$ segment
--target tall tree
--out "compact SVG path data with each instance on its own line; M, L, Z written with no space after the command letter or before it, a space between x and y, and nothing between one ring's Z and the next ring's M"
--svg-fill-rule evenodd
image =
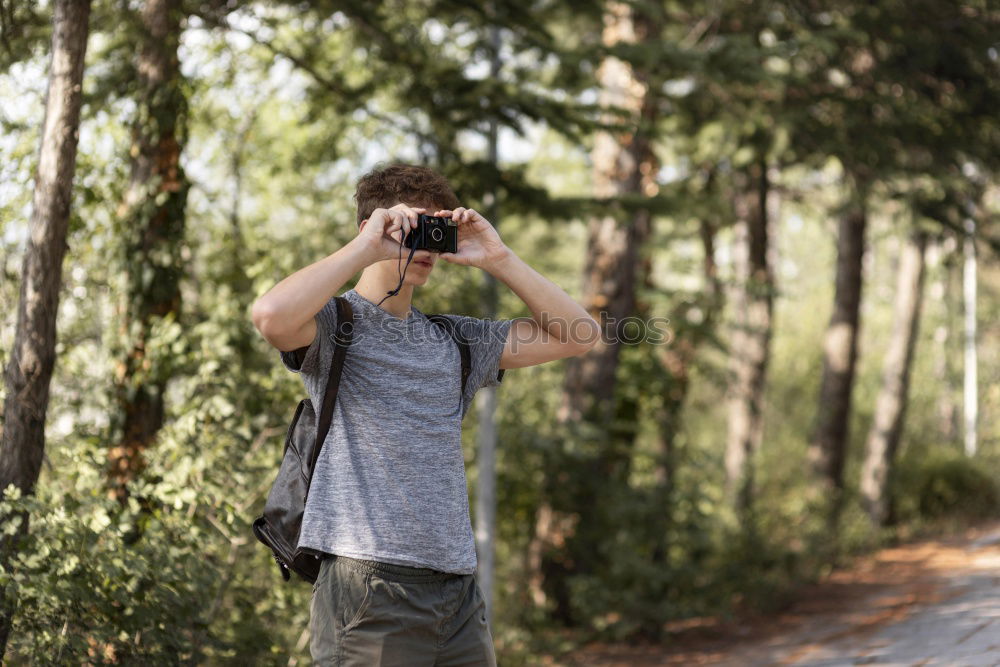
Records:
M965 220L965 236L963 240L963 253L964 257L963 270L964 334L964 425L963 436L966 456L974 456L977 452L978 399L977 356L977 260L975 242L976 224L971 204Z
M995 166L999 136L992 118L998 100L997 65L989 56L1000 16L975 2L893 1L878 3L835 2L819 8L799 3L786 4L806 31L798 59L803 75L796 75L791 91L801 112L794 143L810 147L811 153L837 157L844 171L847 200L840 218L834 308L824 341L824 365L815 424L808 453L830 500L833 520L840 506L854 370L862 277L860 273L869 196L895 177L926 173L942 179L973 157Z
M45 422L49 401L50 384L55 362L56 322L68 228L77 151L84 65L89 30L90 0L59 0L55 3L49 79L28 243L23 263L14 347L4 374L6 389L3 430L0 434L0 493L12 485L25 494L33 493L39 476L45 447ZM12 591L4 590L0 592L0 658L4 653L13 621L14 603ZM8 571L19 538L28 531L28 516L21 516L18 533L0 536L0 566Z
M650 211L642 208L633 211L607 212L593 217L589 222L583 281L583 305L611 334L586 355L568 363L561 420L574 421L585 419L594 423L608 423L612 416L622 323L635 312L636 287L642 247L650 232ZM653 124L657 116L657 98L642 70L612 54L605 58L597 72L601 106L628 109L633 128L622 133L598 132L591 155L593 163L593 193L595 197L611 199L632 195L649 196L657 191L655 176L659 166L653 147ZM624 2L610 2L602 38L606 46L638 44L659 37L652 17Z
M961 308L961 298L958 293L958 282L956 278L956 254L954 234L943 236L928 249L928 259L934 258L933 266L936 270L936 277L929 290L932 301L942 304L945 312L938 322L933 334L934 348L934 377L940 388L936 407L940 433L947 442L958 441L958 408L956 402L955 380L957 376L951 347L958 338L956 326L960 318L958 314Z
M593 494L585 490L596 483L620 482L627 473L629 436L614 432L615 392L621 340L626 337L625 320L635 314L637 282L641 276L642 248L650 233L651 212L648 208L622 205L625 200L645 200L658 192L655 178L659 165L653 146L658 107L658 94L647 73L626 58L639 45L659 40L660 18L625 2L611 2L606 5L602 41L609 52L596 71L600 106L618 111L604 120L618 129L597 132L592 151L592 196L612 203L589 221L583 278L582 304L602 325L605 337L584 357L572 359L568 364L558 421L601 431L593 469L581 470L572 483L575 510ZM535 600L555 599L558 617L568 622L570 615L567 587L568 569L559 563L573 562L573 570L585 571L595 566L599 557L597 544L607 523L600 506L589 506L598 513L577 524L578 531L569 546L575 555L571 558L546 553L553 547L566 544L568 522L562 521L551 503L559 485L556 469L546 471L546 487L538 513L530 551L532 593Z
M685 203L685 209L723 209L714 216L734 225L734 283L729 291L735 319L728 347L729 376L724 380L727 389L728 425L726 452L727 489L731 500L748 502L752 491L750 455L758 447L763 428L762 406L771 328L772 274L769 264L769 169L775 172L799 158L784 148L791 119L786 109L787 74L770 64L787 59L793 48L787 34L787 17L778 12L761 12L757 6L736 3L720 6L710 4L681 9L677 17L686 24L682 39L676 40L683 69L673 77L674 83L692 82L690 90L682 85L671 105L673 122L678 124L672 141L684 147L682 154L692 164L709 165L716 186L691 195L702 203ZM686 393L688 366L700 341L715 339L715 316L722 303L718 277L707 280L707 298L700 299L697 308L704 316L698 325L687 324L683 309L675 308L676 337L661 355L672 378L666 398L667 429L677 431L680 402ZM703 246L710 252L712 240L702 225Z
M881 126L891 126L895 132L913 120L910 116L875 116L875 110L884 98L884 87L899 79L899 72L887 67L879 68L875 44L880 38L876 25L883 17L881 8L872 10L847 2L838 4L835 15L803 6L797 22L805 32L809 53L799 57L810 66L806 77L793 77L789 97L801 110L792 141L801 143L805 154L825 160L834 155L841 164L844 200L837 214L837 252L834 273L834 302L822 343L822 371L816 414L808 441L808 455L817 483L814 489L831 524L835 524L841 507L858 342L863 279L862 270L870 194L875 183L902 168L903 159L891 164L882 157L890 151L901 152L897 137ZM865 133L866 142L848 138L858 132ZM831 62L827 51L837 49L837 61ZM832 66L843 76L831 79L829 71Z
M903 248L899 262L893 319L893 328L884 358L881 385L877 399L873 421L867 440L861 476L860 490L865 507L873 524L882 526L890 516L890 486L894 461L902 434L907 404L911 364L917 337L923 293L923 282L927 234L919 228L912 232Z
M862 286L862 263L865 247L865 232L867 224L867 197L863 188L851 187L848 203L838 219L837 254L835 273L835 289L833 309L823 340L823 366L816 420L809 444L809 457L819 477L826 485L832 502L830 517L835 517L838 513L844 482L843 473L846 457L849 417L857 356Z
M768 203L769 183L766 163L761 160L747 168L736 198L737 236L735 253L739 284L734 290L733 305L736 320L730 344L730 379L728 395L728 428L726 454L727 492L734 505L743 512L749 508L753 494L753 455L759 450L763 433L764 386L769 356L773 302L773 273L769 263L769 212Z
M151 346L155 326L167 319L178 319L181 307L180 281L182 274L181 248L184 237L186 201L189 185L179 160L186 136L187 104L177 56L182 17L180 0L147 0L140 11L140 40L135 65L137 77L136 108L132 129L129 185L120 211L124 238L124 262L127 269L127 288L120 310L123 351L115 372L115 393L119 411L117 441L108 451L108 492L122 502L128 497L127 485L136 478L144 466L143 451L152 445L164 419L164 394L170 374L170 359L166 349Z

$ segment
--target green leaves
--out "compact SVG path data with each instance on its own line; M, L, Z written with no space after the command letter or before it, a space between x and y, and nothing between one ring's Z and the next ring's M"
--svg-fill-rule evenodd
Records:
M843 166L863 172L879 211L865 315L877 344L889 258L877 250L909 209L941 228L960 230L965 202L996 170L1000 141L995 19L974 2L802 3L639 3L663 23L644 45L606 47L601 38L603 3L426 1L243 5L225 22L204 5L182 35L183 92L189 99L189 133L182 155L192 188L174 198L147 182L135 211L125 209L135 85L135 14L113 3L97 3L88 69L72 223L58 322L59 356L48 415L46 461L36 498L6 497L0 505L2 535L16 536L23 510L31 519L28 539L8 577L23 598L11 650L21 662L257 663L307 659L296 647L308 619L308 591L284 585L248 528L274 476L287 420L303 389L249 322L252 301L286 275L336 250L355 234L354 181L373 162L398 156L439 166L465 203L481 202L497 187L502 213L501 234L532 266L576 294L589 217L651 211L655 228L640 260L649 262L649 280L638 290L643 309L669 319L675 345L703 338L682 409L667 410L685 392L651 346L623 349L616 431L637 439L626 478L613 484L589 467L604 425L558 425L564 363L510 372L500 389L497 633L503 652L520 645L532 665L531 643L553 620L535 603L525 568L542 499L551 494L560 517L584 531L586 511L602 501L616 525L595 541L611 568L574 575L567 588L578 626L614 637L658 632L665 620L726 609L737 595L759 600L819 568L823 533L800 475L817 369L821 321L828 307L832 245L826 225L838 206ZM766 404L768 429L760 476L760 515L745 533L720 506L726 310L709 323L700 232L713 231L720 286L730 281L734 175L760 160L778 171L774 190L785 214L775 222L780 258L774 351ZM25 83L23 72L44 71L48 16L23 2L15 12L25 51L0 56L4 94L26 106L3 110L0 179L14 186L0 192L0 297L6 319L0 333L0 363L11 359L21 250L26 236L45 82ZM176 282L183 298L177 315L151 317L135 384L164 382L165 420L124 510L102 496L109 444L122 416L109 388L126 345L141 332L122 330L130 280L136 293L152 295ZM594 132L632 130L627 111L601 108L594 93L596 68L609 53L643 72L658 100L644 122L662 166L655 195L594 198L588 151ZM987 481L956 464L934 460L900 481L901 506L909 518L975 506L963 485L989 498ZM480 276L440 263L434 286L417 297L422 311L479 313ZM492 165L480 145L491 118L534 151L530 163ZM136 224L153 206L182 207L185 219L164 246L145 249ZM929 395L911 415L917 434L934 433L932 392L940 383L926 362L914 379ZM491 24L499 22L504 42L500 75L488 76ZM525 316L521 301L501 289L501 316ZM474 463L475 415L466 422L467 459ZM666 462L675 467L675 486L657 487ZM589 493L572 494L561 476L578 476ZM669 431L676 448L664 455L660 438ZM143 119L149 127L175 122L169 116ZM142 540L125 539L141 524ZM874 380L861 378L862 397Z

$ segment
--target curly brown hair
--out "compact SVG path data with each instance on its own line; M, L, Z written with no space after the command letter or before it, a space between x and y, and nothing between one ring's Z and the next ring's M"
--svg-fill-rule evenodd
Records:
M459 202L448 182L442 175L427 167L397 162L386 166L380 164L359 179L354 197L357 207L357 221L359 225L378 208L390 208L399 203L405 203L411 206L427 208L430 215L439 209L453 210L458 207Z

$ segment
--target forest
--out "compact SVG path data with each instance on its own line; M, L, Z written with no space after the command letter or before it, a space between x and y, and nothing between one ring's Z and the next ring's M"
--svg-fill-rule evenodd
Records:
M229 0L0 0L0 593L0 653L6 664L301 664L309 662L309 584L282 579L270 553L250 531L277 473L288 423L305 390L250 321L251 304L283 278L343 247L356 233L355 184L373 166L398 162L430 166L447 177L462 205L480 210L519 257L571 294L603 325L604 339L584 356L508 371L500 387L481 390L462 430L482 586L500 665L552 664L591 641L670 644L672 622L780 610L793 591L873 548L1000 517L1000 5L994 0L486 0L248 2ZM423 311L505 319L529 315L522 301L483 271L443 263L413 301Z

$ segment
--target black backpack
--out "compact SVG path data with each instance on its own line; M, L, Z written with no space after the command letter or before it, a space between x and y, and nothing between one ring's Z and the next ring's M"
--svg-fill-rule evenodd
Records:
M330 426L347 349L351 345L354 319L350 303L344 297L335 297L338 324L334 337L335 348L321 410L318 419L310 398L302 399L297 406L286 435L281 465L265 504L263 514L252 523L254 536L270 549L284 579L288 582L292 570L308 583L314 583L318 575L321 555L309 550L302 550L297 547L309 488L315 466ZM440 315L429 315L428 319L445 329L459 346L461 357L461 389L463 397L471 366L469 346L450 320Z

